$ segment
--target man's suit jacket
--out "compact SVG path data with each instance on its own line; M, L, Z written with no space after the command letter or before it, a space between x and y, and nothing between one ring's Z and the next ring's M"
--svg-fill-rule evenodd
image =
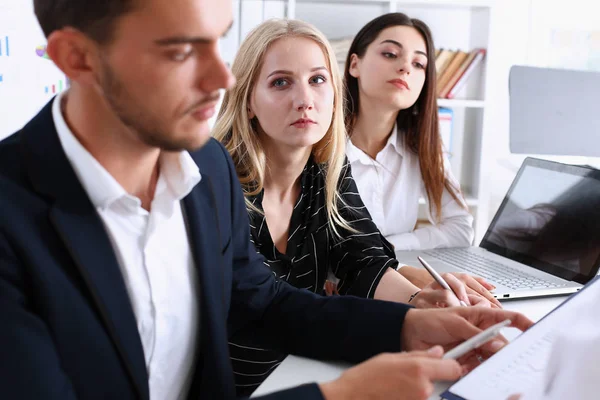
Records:
M52 119L51 102L20 131L0 143L0 398L28 400L107 399L149 399L148 376L135 318L115 254L101 220L76 176L62 149ZM183 201L192 251L198 272L200 288L201 327L196 369L189 399L235 398L235 392L227 345L228 335L249 324L253 324L258 342L286 352L312 357L357 362L383 351L400 351L400 333L407 306L349 297L321 297L277 281L249 241L249 226L243 198L231 159L219 143L211 139L207 145L192 155L202 173L202 180ZM318 387L312 384L277 394L272 398L322 398Z

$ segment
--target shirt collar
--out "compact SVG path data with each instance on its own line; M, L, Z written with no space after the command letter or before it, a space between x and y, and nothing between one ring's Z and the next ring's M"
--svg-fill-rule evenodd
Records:
M56 97L52 107L53 120L62 146L67 158L94 206L99 207L104 209L108 207L115 201L127 195L126 191L123 188L106 170L81 144L74 135L68 126L62 113L62 108L61 104L67 92L62 92Z
M403 135L398 134L398 130L397 125L395 125L386 145L386 147L390 145L391 145L400 156L404 156L404 152Z
M353 163L359 161L366 165L372 165L373 161L370 157L352 143L351 139L348 139L347 144L347 156L350 163ZM398 155L404 156L404 148L402 135L399 135L398 132L397 125L394 125L392 132L387 142L382 151L386 150L390 146L395 150Z
M53 118L59 139L67 158L94 206L98 208L106 209L117 200L126 198L139 204L139 199L129 194L125 190L114 178L85 148L77 139L68 126L63 116L61 104L67 92L62 92L56 98L52 107ZM201 179L198 167L186 150L176 153L162 153L159 160L161 168L161 176L157 185L156 194L160 195L167 187L177 202L185 197Z
M165 181L166 185L176 201L181 200L190 193L193 188L201 181L201 175L198 166L187 151L172 152L171 153L163 152L160 157L161 174ZM160 193L157 188L157 195Z

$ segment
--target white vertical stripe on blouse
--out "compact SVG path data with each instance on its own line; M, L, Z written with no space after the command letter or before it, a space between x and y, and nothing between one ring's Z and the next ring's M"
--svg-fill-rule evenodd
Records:
M347 155L352 168L354 179L358 187L361 197L378 228L382 233L394 246L396 250L415 250L447 247L470 246L474 236L472 225L473 218L466 208L455 201L449 192L445 190L442 197L441 219L437 224L428 209L428 218L432 225L414 229L417 222L420 198L424 198L429 210L429 203L420 169L418 156L405 146L403 138L395 127L385 147L379 152L374 160L348 140ZM458 182L452 173L446 160L445 164L448 180L458 187Z

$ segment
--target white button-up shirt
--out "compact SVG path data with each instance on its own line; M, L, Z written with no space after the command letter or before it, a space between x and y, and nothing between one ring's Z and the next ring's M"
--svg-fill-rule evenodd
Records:
M472 243L474 234L472 226L473 218L467 209L455 201L446 189L442 195L441 221L436 222L429 211L429 203L420 169L418 156L405 146L402 135L398 135L396 126L385 147L379 152L374 160L348 140L347 147L347 154L360 195L375 223L384 236L395 246L395 250L412 250L462 246L468 246ZM427 202L429 225L415 229L418 217L420 197ZM446 162L446 171L448 179L458 187L458 184Z
M144 352L149 381L150 400L185 399L192 380L199 333L199 316L197 275L188 239L182 208L181 201L201 179L198 167L187 152L175 153L162 153L160 157L160 172L150 213L142 208L140 199L127 193L124 189L78 141L67 125L61 111L62 93L57 97L53 105L53 118L61 144L76 174L103 222L117 257L135 316Z

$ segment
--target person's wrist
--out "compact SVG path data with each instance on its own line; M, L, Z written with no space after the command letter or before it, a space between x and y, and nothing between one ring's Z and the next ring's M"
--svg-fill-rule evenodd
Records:
M419 290L412 294L409 298L407 303L409 303L410 304L414 299L421 291L421 289L419 289Z

